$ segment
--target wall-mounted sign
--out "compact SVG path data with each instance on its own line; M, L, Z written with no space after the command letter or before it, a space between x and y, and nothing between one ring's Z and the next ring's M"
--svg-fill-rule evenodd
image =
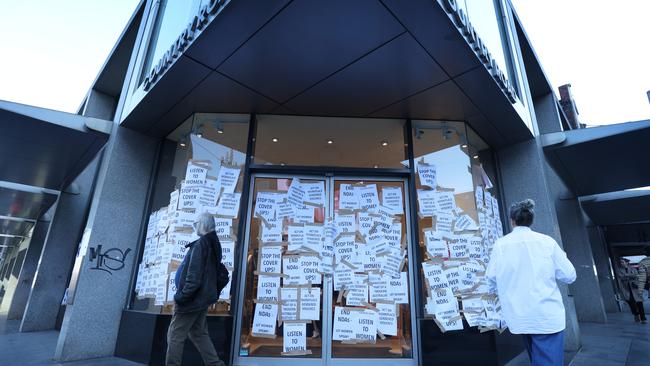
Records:
M468 16L462 8L458 6L456 0L437 0L438 2L452 19L466 40L470 45L481 61L491 73L492 76L507 96L510 102L514 104L518 101L516 93L511 83L497 64L496 60L493 58L486 45L477 33L470 21Z
M192 20L185 29L172 44L146 76L143 82L143 87L144 91L148 91L155 83L159 78L187 48L192 41L199 35L216 16L229 0L210 0L208 4L202 6L198 13Z

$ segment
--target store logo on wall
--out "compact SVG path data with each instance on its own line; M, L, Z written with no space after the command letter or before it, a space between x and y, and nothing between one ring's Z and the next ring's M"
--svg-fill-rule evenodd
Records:
M95 266L90 268L93 270L101 270L107 272L112 275L112 271L118 271L124 268L126 259L131 250L130 248L123 251L118 248L112 248L102 252L102 245L97 245L97 248L90 247L90 263L95 262Z
M511 83L497 64L496 60L492 56L483 40L478 35L475 29L469 20L468 16L462 8L458 6L456 0L436 0L453 20L455 24L472 48L475 53L490 72L492 76L508 98L511 103L517 103L516 93Z
M210 22L219 12L225 5L228 0L210 0L208 4L204 5L182 33L177 38L168 50L167 50L145 78L143 82L143 87L144 91L148 91L157 80L186 49L192 41L199 35L201 31L205 29Z

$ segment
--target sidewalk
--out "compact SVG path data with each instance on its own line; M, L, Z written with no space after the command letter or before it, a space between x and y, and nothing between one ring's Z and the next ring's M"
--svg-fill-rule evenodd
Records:
M20 321L16 320L11 320L7 321L5 315L0 314L0 364L5 365L35 366L48 365L75 366L140 366L141 364L132 362L124 359L112 357L85 360L66 363L61 364L53 361L53 358L58 336L58 331L50 331L23 333L18 332Z

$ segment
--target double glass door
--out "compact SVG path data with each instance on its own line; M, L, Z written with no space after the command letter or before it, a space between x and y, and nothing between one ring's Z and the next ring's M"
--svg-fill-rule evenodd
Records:
M236 365L337 365L352 364L362 359L371 359L379 364L406 365L416 364L415 313L413 306L413 253L409 232L409 214L407 185L405 179L265 175L253 175L243 260L237 323L237 346L234 360Z

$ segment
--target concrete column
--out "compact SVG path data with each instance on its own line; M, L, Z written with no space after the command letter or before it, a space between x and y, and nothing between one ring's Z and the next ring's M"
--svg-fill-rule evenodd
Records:
M38 220L34 226L21 271L20 272L13 298L9 307L7 317L9 320L22 319L30 292L32 284L45 241L50 224L49 220L46 221Z
M607 250L607 245L602 234L600 227L592 225L587 227L591 245L592 252L596 268L597 276L603 302L606 312L619 312L620 310L616 300L615 299L616 290L614 286L615 279L612 276L612 271L609 253Z
M546 173L547 165L542 153L541 148L536 140L530 140L496 151L500 170L500 179L499 183L502 187L503 203L508 204L528 198L533 199L536 203L536 217L532 229L553 237L562 247L562 241L552 193L550 189ZM569 351L577 351L581 346L580 334L573 297L569 293L567 286L560 284L561 290L566 312L565 349Z
M563 240L565 244L564 249L576 269L577 275L576 281L570 286L575 299L576 309L579 321L589 322L606 323L607 319L599 284L596 274L596 269L592 253L590 240L587 232L586 223L583 219L583 212L577 198L565 198L556 200L556 209Z
M97 157L75 180L67 189L61 192L42 252L20 328L21 332L48 330L55 329L56 320L67 285L73 262L87 215L92 193L93 185L98 165Z
M141 229L147 218L147 200L150 184L156 163L156 154L159 141L125 128L116 127L110 139L102 164L86 227L90 232L88 250L78 257L79 273L72 281L76 281L76 289L73 303L67 307L56 349L55 358L60 361L68 361L108 356L113 355L122 312L125 307L135 266L137 249L141 243ZM124 267L120 267L114 260L109 268L102 261L104 253L113 258L123 258Z

